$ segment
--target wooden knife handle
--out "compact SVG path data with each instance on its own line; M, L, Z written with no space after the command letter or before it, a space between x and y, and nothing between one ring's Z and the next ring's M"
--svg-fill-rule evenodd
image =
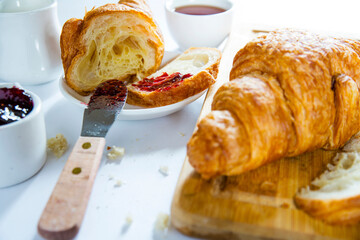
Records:
M75 237L78 232L85 213L92 187L102 156L105 145L105 139L98 137L80 137L77 141L67 161L55 187L39 220L38 227L38 231L41 236L47 239L71 239Z

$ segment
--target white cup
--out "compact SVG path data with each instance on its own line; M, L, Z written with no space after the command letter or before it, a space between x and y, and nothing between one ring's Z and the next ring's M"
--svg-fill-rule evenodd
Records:
M232 0L166 0L165 8L168 27L171 34L181 49L186 49L190 47L217 47L229 34L231 29L233 14L233 10L234 4ZM175 9L182 6L188 6L191 5L203 5L221 8L225 10L224 12L210 15L192 15L175 12Z
M2 0L0 6L0 80L10 82L17 82L23 84L39 84L54 80L59 78L62 72L59 38L60 34L60 28L57 13L57 4L56 0L43 0L43 5L31 5L27 2L27 5L23 4L17 9L9 4L20 0ZM34 9L30 7L41 7ZM40 1L32 1L35 3ZM23 0L19 2L26 2Z
M24 91L31 96L33 103L33 108L31 112L23 118L17 121L3 125L0 125L0 187L7 187L21 182L31 177L39 171L46 161L46 134L44 117L42 109L42 104L40 98L35 94L27 90ZM10 88L14 86L21 88L19 85L10 83L0 83L0 88Z

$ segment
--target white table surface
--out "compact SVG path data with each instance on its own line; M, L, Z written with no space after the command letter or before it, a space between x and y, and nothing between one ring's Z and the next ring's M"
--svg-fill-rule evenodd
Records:
M158 213L170 214L170 207L177 180L186 154L186 143L190 137L201 109L204 96L178 112L168 116L152 120L130 121L116 121L106 138L108 146L116 145L126 148L126 154L118 163L110 163L104 155L93 189L81 229L76 239L90 240L95 239L191 239L179 233L171 227L168 232L159 231L154 228ZM23 183L10 187L0 189L0 240L42 239L37 233L37 222L71 150L80 133L82 118L82 110L64 98L58 89L58 80L41 85L24 87L38 94L43 101L48 139L61 132L68 140L70 148L60 160L49 154L46 163L39 173ZM322 31L342 32L359 36L360 29L358 25L360 18L357 12L357 1L327 1L321 0L287 1L283 0L265 1L239 0L241 20L244 24L253 24L261 26L284 26L307 28ZM68 19L72 17L83 18L85 6L89 9L115 0L90 0L82 1L62 0L57 3L60 26ZM165 36L166 50L173 50L177 48L167 29L163 5L164 0L149 0L150 6ZM168 166L170 175L164 176L159 171L160 166ZM134 220L130 225L126 225L126 217L130 217ZM119 179L124 183L121 187L114 186Z

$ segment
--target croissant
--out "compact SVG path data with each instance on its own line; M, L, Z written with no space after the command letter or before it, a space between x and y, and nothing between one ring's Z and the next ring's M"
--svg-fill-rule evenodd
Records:
M233 175L242 173L283 157L295 156L305 152L321 148L326 149L337 149L343 146L360 128L359 103L360 69L360 43L355 41L321 36L302 31L286 29L275 31L251 41L235 55L229 81L219 88L214 97L212 105L212 111L199 122L196 130L187 145L187 154L190 163L205 179L219 175Z
M63 27L60 40L61 54L66 81L69 86L81 95L87 95L94 91L97 85L106 80L114 78L125 81L131 81L133 78L140 79L156 71L160 65L164 54L164 44L162 35L158 27L151 14L150 9L145 0L120 0L118 4L107 4L87 12L83 20L73 18L67 21Z

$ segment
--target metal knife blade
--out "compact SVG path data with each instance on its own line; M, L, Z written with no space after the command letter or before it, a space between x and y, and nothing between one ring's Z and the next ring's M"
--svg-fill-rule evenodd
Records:
M120 112L124 107L127 95L127 89L125 85L122 81L116 80L109 80L99 85L91 97L87 108L85 109L83 117L83 123L82 127L81 136L100 137L105 137L108 131Z

